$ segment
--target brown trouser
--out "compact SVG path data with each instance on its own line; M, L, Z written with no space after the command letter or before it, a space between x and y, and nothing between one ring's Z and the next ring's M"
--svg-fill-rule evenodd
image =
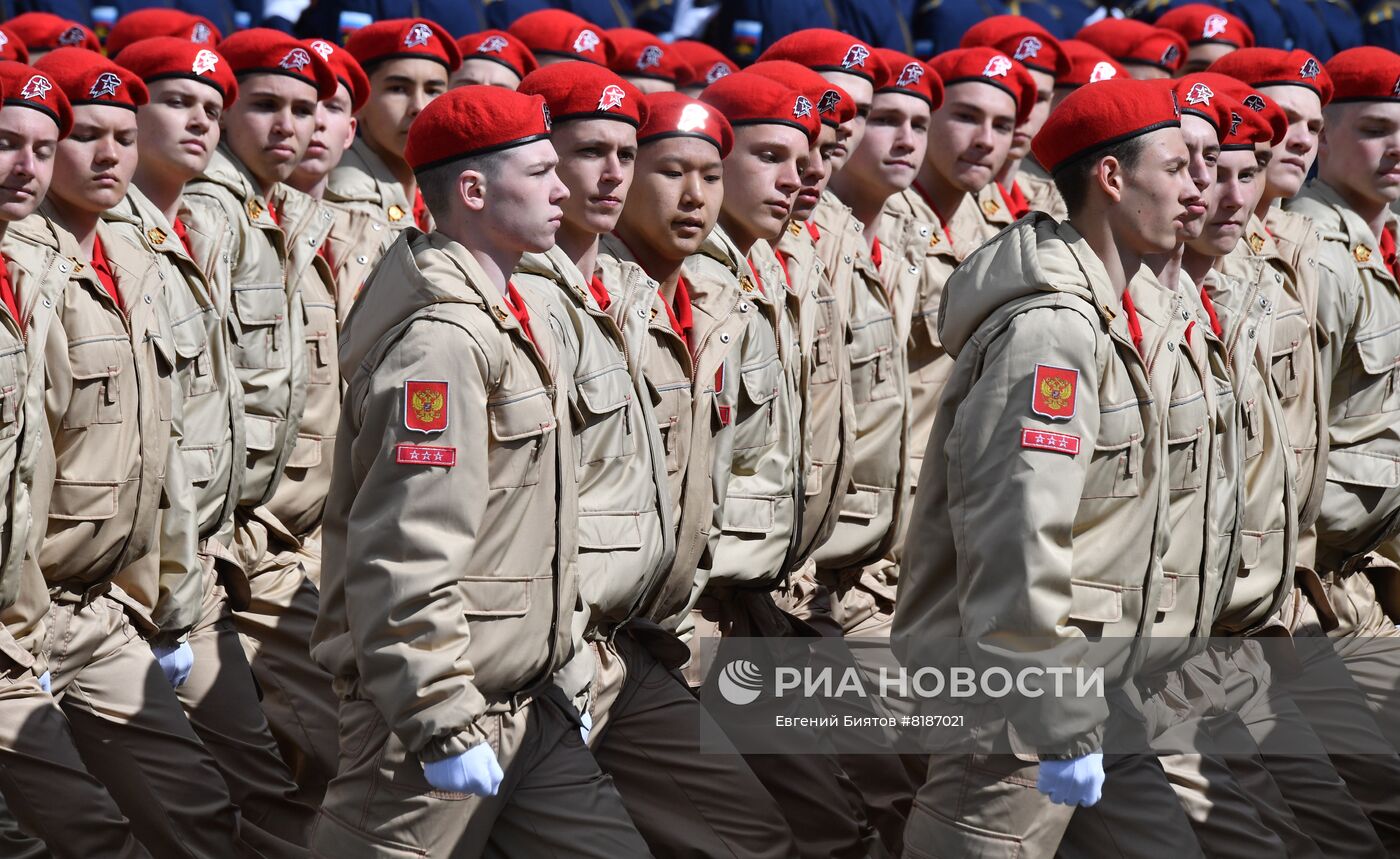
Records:
M241 809L243 837L267 857L306 857L315 810L297 799L297 788L279 752L258 699L258 691L234 625L226 595L206 555L204 573L206 580L201 617L187 638L195 657L189 678L176 692L193 726L218 765L234 802Z
M239 839L237 814L216 764L195 733L147 643L137 634L120 603L104 594L86 605L59 594L48 612L44 649L54 695L66 717L87 769L103 784L130 820L132 833L158 857L201 859L259 854Z
M522 705L480 717L477 724L489 738L505 776L496 796L484 797L433 790L425 780L420 761L391 733L373 703L355 697L342 701L340 719L343 754L340 771L329 786L313 837L313 855L327 859L382 859L388 857L539 859L618 859L650 856L646 843L636 831L609 776L602 772L583 744L577 713L557 689Z
M319 567L319 557L287 542L288 536L270 533L259 520L240 522L237 552L255 572L250 579L251 605L234 613L234 625L242 639L245 655L262 693L262 706L274 737L300 791L299 798L312 807L318 806L328 781L335 775L338 751L336 728L337 700L331 686L331 677L310 657L310 642L319 607L319 593L306 574L309 566Z
M0 672L0 787L10 811L42 844L13 829L0 844L0 855L7 857L52 855L61 859L88 859L92 857L147 857L151 854L133 838L131 827L104 786L90 774L78 752L69 724L49 693L43 691L32 671L0 655L4 668ZM0 637L10 635L0 628Z
M595 722L589 744L600 767L613 778L627 811L657 857L744 857L748 859L783 859L797 855L792 835L779 807L737 752L719 753L708 742L702 754L700 736L723 736L716 725L707 730L701 724L712 720L676 670L663 664L645 645L667 635L658 628L648 631L639 641L626 626L608 643L593 644L598 663L593 689L591 713ZM686 646L672 636L671 641L684 655Z

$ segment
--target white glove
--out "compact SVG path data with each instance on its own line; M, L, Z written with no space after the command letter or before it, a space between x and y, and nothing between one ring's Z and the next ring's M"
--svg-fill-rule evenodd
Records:
M182 642L175 646L152 646L152 650L172 689L177 689L187 681L192 669L194 658L193 651L187 642Z
M1103 768L1103 756L1100 751L1068 760L1041 760L1037 788L1055 803L1065 805L1093 806L1101 799L1105 776Z
M455 756L437 761L423 763L424 776L431 786L438 790L487 796L495 796L503 779L503 774L493 750L489 744L483 742Z

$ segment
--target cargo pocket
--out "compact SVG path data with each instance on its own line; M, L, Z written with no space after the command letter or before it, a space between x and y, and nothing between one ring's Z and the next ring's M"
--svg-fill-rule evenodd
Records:
M777 423L774 403L784 382L780 360L776 356L764 364L741 368L741 399L739 424L735 434L734 451L750 450L771 445L777 441L779 428Z
M73 386L70 400L61 424L64 429L82 428L93 425L121 423L122 419L120 388L122 363L121 351L127 343L111 337L69 342L68 352Z
M54 480L49 509L50 518L67 521L104 521L116 516L120 483L112 481L88 481Z
M531 577L492 576L488 577L472 576L462 576L460 580L465 614L474 617L522 617L528 613L531 603Z
M1109 407L1101 411L1099 429L1087 469L1081 498L1094 499L1117 497L1136 497L1139 492L1142 463L1143 429L1136 401Z
M322 463L323 437L318 435L304 434L298 434L292 451L286 463L286 468L304 470L313 469Z
M22 347L0 354L0 439L12 437L16 433L20 416L23 410L24 392L21 382L20 364L25 358Z
M336 382L336 310L335 305L305 301L307 358L308 364L308 380L309 384L328 385Z
M146 337L154 353L156 377L153 381L156 389L159 418L161 422L171 422L173 414L173 386L178 383L174 377L177 357L170 338L163 332L151 332Z
M217 389L209 347L208 331L205 326L206 322L204 309L195 309L192 313L171 322L173 348L179 360L177 365L185 397L189 399L211 393Z
M835 339L841 328L834 296L817 296L814 303L815 311L815 328L811 361L810 379L812 384L831 383L839 378L839 371L835 359Z
M1207 404L1203 393L1199 391L1183 399L1171 401L1168 414L1168 444L1167 453L1170 478L1170 490L1189 490L1199 488L1204 485L1204 476L1209 457Z
M510 400L487 403L488 422L492 445L489 468L489 489L500 489L535 485L539 479L541 458L545 447L546 434L556 430L556 423L550 399L542 388Z
M1400 364L1400 328L1393 328L1378 334L1369 334L1355 343L1359 362L1351 368L1348 381L1348 395L1345 405L1345 414L1349 417L1365 416L1393 411L1400 405L1400 397L1396 390L1396 374Z
M632 378L625 367L618 365L575 380L576 404L584 419L577 437L579 463L585 465L632 454L636 450L630 406L633 400Z
M643 541L639 515L630 513L617 513L615 514L584 514L579 516L577 536L580 550L602 552L622 550L635 551L642 549Z
M1245 460L1249 461L1260 455L1263 451L1263 439L1262 412L1260 400L1261 393L1246 399L1241 408L1241 412L1245 442Z
M652 394L653 414L662 442L668 476L675 477L680 471L682 460L682 449L687 443L685 437L689 430L690 396L690 380L681 380L677 382L654 384L648 379L648 386Z
M842 500L842 505L838 515L840 520L860 522L872 522L880 513L880 489L852 483Z
M1400 462L1393 458L1351 450L1333 450L1328 453L1327 476L1329 480L1354 486L1384 489L1400 486Z
M209 445L198 445L200 446L181 447L180 451L185 473L190 482L197 486L207 485L214 475L215 465L215 453L213 447Z
M1304 369L1303 363L1309 354L1306 339L1312 337L1306 318L1299 313L1276 319L1273 331L1273 347L1270 357L1272 379L1280 401L1287 402L1300 395L1303 389Z
M898 395L901 387L898 369L894 365L897 356L893 320L888 314L870 319L850 323L851 337L849 348L853 401L856 406Z
M762 538L772 533L775 523L775 503L772 498L752 496L728 496L725 500L725 507L723 515L723 532L742 536Z
M282 369L288 366L287 344L281 341L287 334L285 327L287 300L282 283L236 287L232 291L232 305L239 332L233 341L234 366L245 369Z
M1102 634L1104 627L1120 622L1124 618L1123 601L1123 587L1116 585L1071 579L1071 604L1068 614L1069 620L1088 635Z

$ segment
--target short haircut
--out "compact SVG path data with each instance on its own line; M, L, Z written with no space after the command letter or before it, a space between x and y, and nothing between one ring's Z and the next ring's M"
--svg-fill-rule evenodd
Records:
M425 204L435 221L442 222L450 212L458 187L458 177L467 170L479 172L489 180L498 174L503 160L510 150L503 150L458 159L416 173L417 182Z
M1125 170L1134 170L1144 151L1145 135L1139 135L1076 159L1058 169L1053 176L1054 184L1065 202L1067 211L1071 216L1081 210L1087 199L1090 184L1100 161L1106 157L1113 157L1120 162Z

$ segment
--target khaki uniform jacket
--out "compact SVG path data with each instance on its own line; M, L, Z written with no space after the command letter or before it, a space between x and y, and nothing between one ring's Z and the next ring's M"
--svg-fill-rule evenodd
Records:
M24 324L18 324L7 312L0 312L0 488L0 522L0 613L0 652L22 666L34 666L37 674L45 669L34 664L42 649L45 617L50 604L48 586L34 557L47 529L42 499L48 496L45 488L34 499L35 480L50 480L52 463L44 405L46 329L54 324L57 299L67 285L71 262L43 244L7 241L2 244L11 283ZM35 475L42 459L49 475Z
M1165 404L1171 394L1171 372L1150 372L1132 341L1125 313L1101 263L1071 226L1034 214L970 257L949 280L938 329L942 341L957 358L924 463L910 531L912 541L900 582L892 636L902 664L927 664L949 639L968 638L973 669L1001 666L1013 674L1049 660L1065 666L1103 667L1106 688L1129 681L1142 657L1161 596L1162 562L1168 535ZM1045 754L1079 755L1100 749L1107 708L1102 700L1046 696L1001 698L1017 748ZM1052 420L1035 413L1035 379L1041 366L1077 371L1069 418ZM1145 266L1134 277L1134 284L1160 290Z
M789 315L799 319L797 350L801 357L797 390L803 393L802 435L803 514L792 569L802 564L829 538L835 528L853 469L856 419L851 387L846 315L827 270L818 255L816 241L808 226L794 221L776 246L783 262Z
M677 537L675 558L664 595L647 613L648 618L675 632L681 625L708 579L720 533L734 444L737 384L718 385L739 375L739 346L754 305L742 299L737 277L692 277L696 266L689 260L682 271L688 282L694 328L691 333L694 351L672 330L661 293L654 289L630 288L622 295L613 295L608 312L622 326L631 343L636 324L646 323L646 342L642 351L642 372L652 397L654 418L661 433ZM622 270L620 263L635 262L629 250L616 236L602 236L599 263L610 289ZM750 309L741 312L740 305L747 303ZM713 267L725 265L715 259Z
M858 570L881 559L895 543L896 528L907 487L906 378L905 338L897 329L894 301L871 261L861 225L835 196L825 192L812 218L818 229L817 252L831 279L844 332L852 408L855 414L849 480L844 487L837 524L828 540L813 555L819 571Z
M245 417L246 461L238 506L252 508L269 502L293 453L306 404L308 372L305 347L305 319L298 292L303 280L288 277L288 248L286 238L268 210L268 201L255 190L252 175L221 147L202 176L187 185L181 208L195 258L210 282L217 304L228 307L233 363L242 388Z
M358 212L369 219L369 242L347 246L356 250L355 265L370 269L399 235L407 229L414 226L413 201L409 199L404 188L380 158L358 137L344 153L340 162L329 175L323 201L335 210ZM368 263L359 263L358 255L368 256ZM356 237L352 234L342 234L348 243ZM333 254L333 259L345 259Z
M1031 157L1023 160L1014 180L1020 187L1032 210L1044 212L1057 220L1063 221L1068 219L1067 208L1051 176L1037 163Z
M302 361L307 369L304 406L292 450L272 498L266 504L267 509L291 535L303 539L319 527L330 482L341 403L342 382L338 365L338 309L330 267L318 252L330 231L333 214L307 195L285 186L277 187L275 203L289 253L287 274L294 312L300 315Z
M320 205L331 213L333 219L327 245L335 291L338 321L343 323L366 280L381 257L391 232L385 221L364 208L323 200Z
M342 695L370 700L407 748L425 762L450 757L488 738L475 723L484 713L510 710L520 695L542 690L570 657L570 618L576 607L576 490L571 462L568 380L559 388L555 375L557 358L546 309L527 301L533 343L468 250L444 236L409 230L387 253L370 280L377 300L355 306L342 331L340 364L347 386L337 459L326 515L320 613L312 637L312 657L332 674ZM411 380L442 383L440 399L417 406L405 396Z
M1298 533L1297 458L1289 443L1288 429L1275 371L1280 335L1292 336L1279 325L1284 293L1281 278L1265 258L1254 256L1246 238L1238 250L1220 261L1218 268L1231 273L1209 272L1203 284L1221 325L1231 373L1239 393L1238 421L1242 446L1243 496L1240 512L1240 558L1237 571L1226 577L1213 635L1234 635L1258 631L1277 613L1293 585Z
M1319 571L1340 571L1360 563L1367 554L1400 530L1400 332L1400 287L1383 263L1376 235L1327 183L1315 180L1287 205L1288 210L1310 218L1321 236L1318 319L1325 338L1321 361L1324 373L1331 378L1327 482L1317 524ZM1390 213L1390 224L1394 228L1397 216Z

